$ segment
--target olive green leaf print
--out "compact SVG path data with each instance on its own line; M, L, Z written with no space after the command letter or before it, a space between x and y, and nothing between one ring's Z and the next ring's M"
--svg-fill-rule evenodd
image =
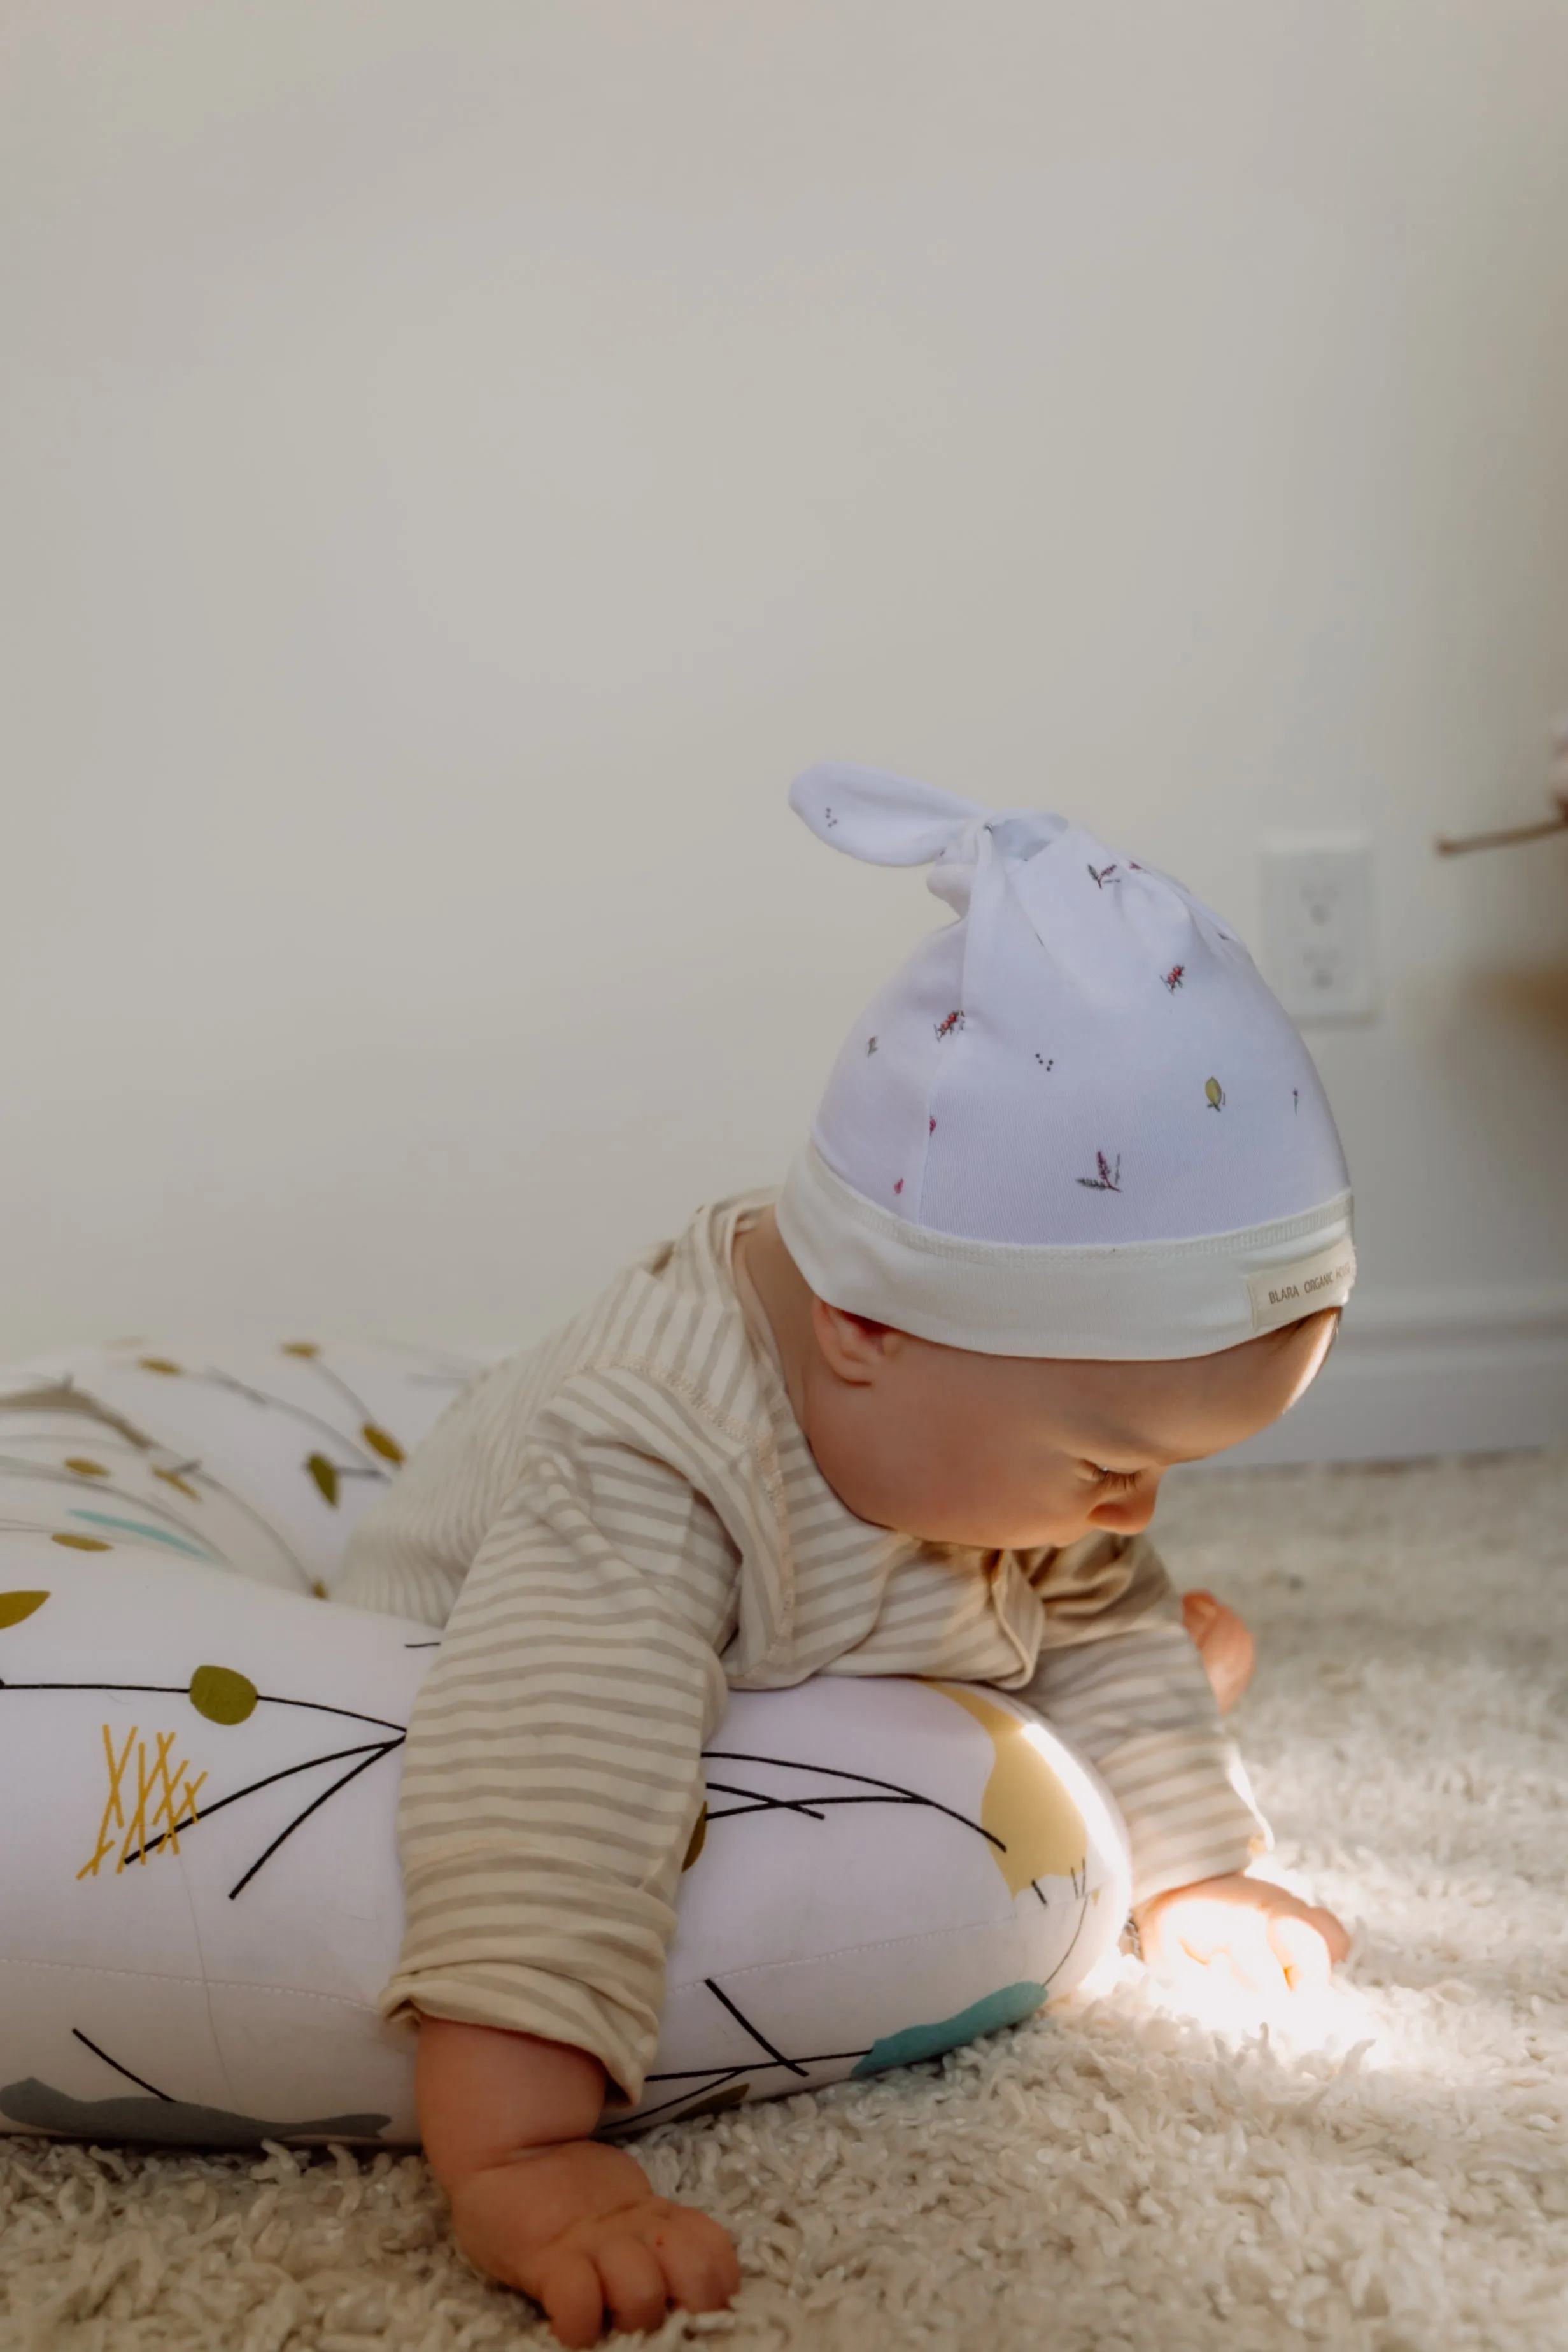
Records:
M314 1452L308 1456L306 1466L309 1475L329 1505L336 1508L339 1499L339 1476L336 1465L326 1456L319 1452Z
M190 1701L199 1715L216 1725L234 1726L247 1720L258 1703L258 1694L254 1682L236 1670L205 1664L193 1672L189 1687Z

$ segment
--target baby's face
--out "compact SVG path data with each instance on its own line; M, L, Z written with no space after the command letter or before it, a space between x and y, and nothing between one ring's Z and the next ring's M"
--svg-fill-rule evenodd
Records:
M1173 1463L1217 1454L1274 1423L1310 1384L1332 1343L1338 1315L1333 1308L1216 1354L1166 1361L1112 1362L995 1357L939 1346L811 1301L816 1361L807 1380L808 1435L820 1468L843 1502L861 1517L930 1542L992 1549L1067 1545L1098 1530L1135 1533L1153 1517L1160 1477Z

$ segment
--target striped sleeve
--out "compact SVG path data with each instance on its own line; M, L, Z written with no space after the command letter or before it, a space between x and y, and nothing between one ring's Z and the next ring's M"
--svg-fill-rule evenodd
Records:
M737 1555L708 1503L681 1473L644 1450L601 1434L574 1444L557 1423L554 1441L530 1444L517 1484L478 1546L411 1722L397 1818L405 1899L404 1943L379 2006L389 2018L411 2008L459 2021L532 2033L593 2053L627 2101L637 2100L656 2045L676 1886L703 1801L702 1748L725 1710L728 1689L717 1654L735 1619Z
M1031 1679L1013 1694L1035 1708L1096 1768L1114 1795L1127 1825L1132 1851L1132 1907L1170 1889L1243 1869L1273 1841L1254 1801L1236 1747L1225 1733L1199 1654L1178 1620L1152 1613L1132 1627L1076 1646L1043 1649Z

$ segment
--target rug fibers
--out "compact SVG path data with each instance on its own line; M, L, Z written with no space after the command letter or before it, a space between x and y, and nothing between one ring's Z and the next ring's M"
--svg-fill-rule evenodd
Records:
M1336 1909L1354 1937L1330 1995L1271 2019L1217 1990L1177 1994L1121 1958L1063 2008L934 2063L663 2130L636 2145L658 2189L718 2215L737 2240L745 2283L731 2311L699 2319L673 2312L649 2351L710 2336L736 2352L875 2352L887 2346L940 2352L1271 2352L1309 2344L1351 2352L1560 2352L1568 2343L1568 1450L1398 1465L1208 1473L1168 1482L1155 1530L1178 1584L1206 1584L1243 1610L1260 1635L1260 1666L1235 1727L1278 1842L1273 1873ZM536 2307L478 2279L454 2249L422 2159L391 2153L191 2157L24 2140L0 2141L0 2345L13 2352L492 2352L555 2342Z

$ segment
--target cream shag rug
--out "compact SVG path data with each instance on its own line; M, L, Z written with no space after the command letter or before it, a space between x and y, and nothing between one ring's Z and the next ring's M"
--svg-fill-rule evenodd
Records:
M720 2216L738 2240L745 2283L733 2312L696 2321L674 2314L648 2347L711 2335L739 2351L930 2347L930 2352L1264 2352L1316 2342L1343 2352L1560 2352L1568 2343L1568 1451L1396 1466L1205 1474L1166 1489L1155 1531L1178 1583L1210 1585L1246 1612L1260 1637L1259 1676L1235 1720L1278 1843L1276 1875L1318 1893L1354 1929L1354 1949L1325 2006L1284 2029L1228 2012L1197 2022L1127 1959L1112 1962L1097 1993L936 2063L661 2131L639 2146L657 2187ZM391 2154L193 2158L16 2140L0 2143L0 2346L21 2352L468 2352L555 2342L534 2307L478 2280L455 2252L422 2160Z

